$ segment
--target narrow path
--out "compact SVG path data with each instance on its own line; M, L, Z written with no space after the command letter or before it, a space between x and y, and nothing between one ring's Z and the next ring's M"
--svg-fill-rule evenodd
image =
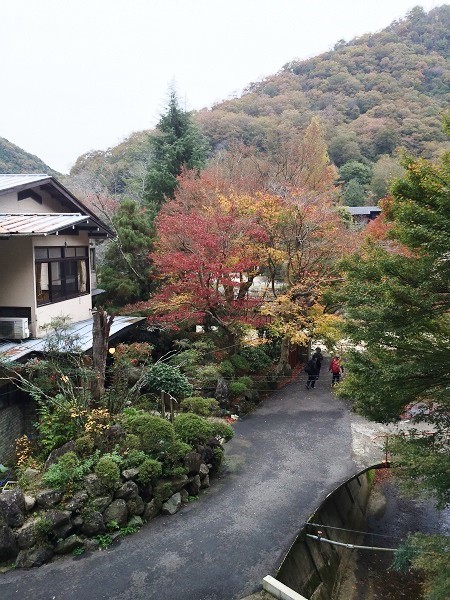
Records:
M356 471L352 458L352 441L350 417L345 405L330 394L329 377L324 373L315 390L305 390L304 376L275 393L256 411L235 424L235 438L226 445L226 464L223 474L199 500L186 506L173 517L159 516L139 532L106 551L76 558L68 557L29 571L12 571L0 576L0 598L25 600L237 600L259 589L263 577L274 572L304 522L330 491Z

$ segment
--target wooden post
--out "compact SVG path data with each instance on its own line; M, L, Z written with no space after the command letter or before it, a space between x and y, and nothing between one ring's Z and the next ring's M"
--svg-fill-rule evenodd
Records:
M94 375L91 387L92 397L92 405L98 406L105 390L106 362L107 358L110 329L114 319L114 315L109 316L104 309L100 307L95 311L93 311L93 332L92 363Z
M165 418L165 392L163 391L161 391L161 414L162 418Z
M169 394L170 404L170 420L173 424L174 420L174 404L172 395Z

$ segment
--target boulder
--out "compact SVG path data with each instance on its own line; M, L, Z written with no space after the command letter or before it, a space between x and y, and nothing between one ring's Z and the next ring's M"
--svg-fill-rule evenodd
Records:
M84 521L80 531L87 536L92 536L103 533L105 530L105 526L102 514L97 511L90 511L84 514Z
M13 532L7 525L0 525L0 563L16 557L19 549Z
M208 465L214 461L214 454L212 448L209 446L205 446L205 449L203 453L202 452L203 462L207 465Z
M172 494L172 492L170 484L166 481L162 480L156 486L154 490L154 495L162 502L168 499Z
M161 512L164 514L172 515L178 512L182 505L181 496L182 495L178 492L174 494L163 504Z
M130 480L131 481L127 481L118 488L115 493L115 499L122 499L127 500L138 495L138 487L135 482Z
M40 492L36 496L36 502L38 507L45 508L50 508L54 506L60 502L62 495L60 491L48 489L49 490L44 490Z
M133 516L128 522L127 526L130 527L132 527L139 528L143 526L143 519L139 516Z
M19 527L24 523L25 517L25 501L23 492L18 488L16 489L4 491L0 494L0 519L3 519L4 523L10 527L14 528Z
M78 548L83 546L83 540L79 537L74 534L67 538L59 541L58 542L55 547L55 554L65 554L69 553Z
M81 515L77 515L72 518L72 524L75 529L77 529L81 528L84 522L83 517L82 519Z
M36 503L36 498L33 496L26 494L24 494L25 509L27 512L31 511L34 507Z
M126 501L129 516L140 515L144 513L145 508L145 504L142 498L138 495Z
M88 499L88 495L86 491L82 490L83 491L76 492L71 499L67 502L65 506L67 510L69 510L73 512L77 512L81 511Z
M186 489L184 489L180 491L181 499L183 503L187 503L188 502L189 494Z
M22 475L23 478L29 483L36 482L39 478L41 474L39 470L29 467L27 468L26 468Z
M187 454L184 459L184 465L188 471L188 475L194 475L199 473L200 467L203 462L204 462L202 457L199 453L192 451Z
M83 542L83 546L85 551L88 552L93 552L99 549L99 541L96 539L85 539Z
M128 512L126 503L124 499L117 499L112 502L104 512L103 517L105 524L116 522L120 527L126 524L128 517Z
M16 537L18 545L20 550L27 549L32 547L36 544L37 540L37 534L36 527L37 519L33 518L25 522L23 526L16 531Z
M104 496L93 499L91 503L92 508L96 511L103 513L106 509L111 503L113 498L112 499L112 495L107 495L109 496Z
M84 486L89 496L100 496L102 493L102 487L99 477L93 473L89 473L83 477Z
M147 503L144 510L143 519L146 521L148 521L155 517L160 512L162 505L162 504L158 499L154 498L154 499Z
M73 452L75 448L74 441L71 440L60 447L55 449L51 451L46 460L44 466L44 470L46 470L53 464L57 462L59 458L68 452Z
M170 485L171 487L172 493L175 493L181 491L185 486L188 483L189 479L187 475L183 475L175 477L174 477L169 480Z
M131 480L135 480L139 474L139 469L137 468L130 468L132 469L127 469L123 471L122 472L122 476L126 481Z
M25 550L21 550L18 555L15 564L16 568L27 568L38 567L47 562L51 559L53 555L53 551L50 547L46 546L40 546Z
M197 496L200 490L201 486L201 482L200 477L199 475L195 475L195 476L191 478L189 482L186 486L185 488L191 497L192 496Z
M228 407L229 405L228 386L227 382L223 376L219 376L214 396L219 403L221 407Z
M201 482L201 489L205 489L210 487L210 482L209 475L206 475Z
M200 479L202 480L207 476L209 475L209 468L206 464L202 464L199 471Z

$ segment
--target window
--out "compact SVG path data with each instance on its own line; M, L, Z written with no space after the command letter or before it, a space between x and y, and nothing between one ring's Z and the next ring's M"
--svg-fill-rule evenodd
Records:
M88 247L35 247L36 298L38 306L57 302L89 293L88 262Z

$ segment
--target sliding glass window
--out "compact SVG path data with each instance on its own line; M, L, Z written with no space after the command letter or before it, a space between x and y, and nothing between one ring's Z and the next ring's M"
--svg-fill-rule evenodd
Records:
M35 247L36 298L38 306L57 302L89 293L88 247Z

